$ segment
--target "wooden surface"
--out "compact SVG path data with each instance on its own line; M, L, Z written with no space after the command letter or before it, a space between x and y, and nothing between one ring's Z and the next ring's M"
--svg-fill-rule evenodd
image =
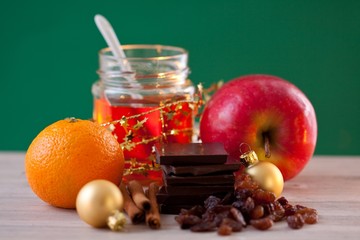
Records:
M360 239L360 157L334 157L320 156L314 157L299 176L285 184L284 194L292 204L302 204L317 209L320 215L318 225L305 225L301 230L291 230L285 222L276 223L270 230L262 232L249 227L240 232L224 238L219 236L214 232L208 233L193 233L189 231L181 230L174 220L174 215L162 215L162 229L157 231L148 229L145 225L135 226L128 224L124 232L117 233L104 229L93 229L81 221L75 210L66 210L52 207L43 202L34 195L28 185L24 171L24 153L11 153L1 152L0 157L0 239L126 239L178 239L272 239L276 240L285 239Z

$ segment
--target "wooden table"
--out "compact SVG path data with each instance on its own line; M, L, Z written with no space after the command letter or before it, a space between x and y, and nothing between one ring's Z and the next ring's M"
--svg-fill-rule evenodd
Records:
M193 233L189 231L181 230L175 221L173 215L162 215L162 230L150 230L146 225L134 226L128 223L125 231L119 233L104 229L97 229L90 227L80 220L75 210L68 210L51 207L36 197L28 186L24 170L24 153L0 152L0 239L126 239L156 239L160 240L191 239L266 239L270 240L289 239L360 239L360 157L341 157L319 156L314 157L300 175L285 184L284 196L292 203L302 204L317 209L320 215L318 225L306 225L300 230L291 230L284 221L276 224L268 231L259 231L249 227L240 232L224 238L219 236L215 232L205 233Z

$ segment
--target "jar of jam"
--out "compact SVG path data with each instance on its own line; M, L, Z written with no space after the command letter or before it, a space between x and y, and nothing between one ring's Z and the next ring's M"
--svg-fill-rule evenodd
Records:
M153 147L164 142L171 142L186 143L191 142L193 134L194 118L194 99L195 89L192 83L188 78L189 71L188 64L188 51L178 47L157 45L125 45L123 48L127 59L115 59L109 48L103 49L99 52L100 66L98 71L99 79L92 85L92 93L94 98L93 119L111 130L124 150L125 162L124 182L134 179L141 181L145 185L152 181L161 182L162 174L158 166L155 162L155 156L153 152ZM125 64L118 64L121 60Z

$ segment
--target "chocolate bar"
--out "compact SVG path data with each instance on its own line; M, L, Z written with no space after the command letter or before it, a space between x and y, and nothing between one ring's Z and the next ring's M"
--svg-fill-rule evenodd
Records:
M188 165L199 165L220 164L224 164L226 161L228 156L221 143L190 143L186 144L176 143L168 143L159 148L156 148L156 159L158 164L165 165L181 166Z
M161 165L163 172L163 179L166 186L162 186L157 194L157 200L159 204L161 213L170 214L178 214L182 208L190 208L195 205L203 205L204 201L211 195L223 198L228 194L232 194L234 190L234 182L235 178L233 172L238 171L241 166L237 159L233 160L229 157L221 143L192 143L186 144L174 143L164 144L161 148L156 148L156 162Z
M168 175L174 175L178 176L185 175L191 175L195 176L213 174L217 173L218 174L222 174L231 173L239 170L242 165L239 163L236 163L232 164L221 164L211 165L189 166L181 166L163 165L161 166L164 172Z
M174 186L179 185L185 186L183 185L204 185L208 186L215 185L229 185L233 186L235 178L233 174L231 172L230 174L201 176L180 176L168 175L164 174L163 179L165 183L165 185L170 185Z
M203 195L207 194L208 195L212 195L216 193L219 193L230 192L234 190L234 185L232 184L230 185L218 185L208 186L210 185L202 186L170 186L172 185L164 186L166 192L171 195L193 195L191 196L198 195Z
M173 205L159 204L159 210L161 214L179 214L182 208L183 209L190 209L195 205ZM199 204L194 204L197 205L202 205L203 203Z

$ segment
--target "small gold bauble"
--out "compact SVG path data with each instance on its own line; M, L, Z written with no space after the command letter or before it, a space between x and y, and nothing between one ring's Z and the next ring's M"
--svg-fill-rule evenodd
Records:
M260 162L246 169L246 172L259 184L262 189L273 192L276 196L276 197L280 197L281 194L283 190L284 182L282 174L278 168L273 164L269 162L260 161Z
M88 183L82 187L77 196L76 203L76 208L79 215L81 219L90 225L94 227L106 227L109 216L116 210L122 210L123 206L123 197L119 189L116 185L109 181L105 180L95 180Z

